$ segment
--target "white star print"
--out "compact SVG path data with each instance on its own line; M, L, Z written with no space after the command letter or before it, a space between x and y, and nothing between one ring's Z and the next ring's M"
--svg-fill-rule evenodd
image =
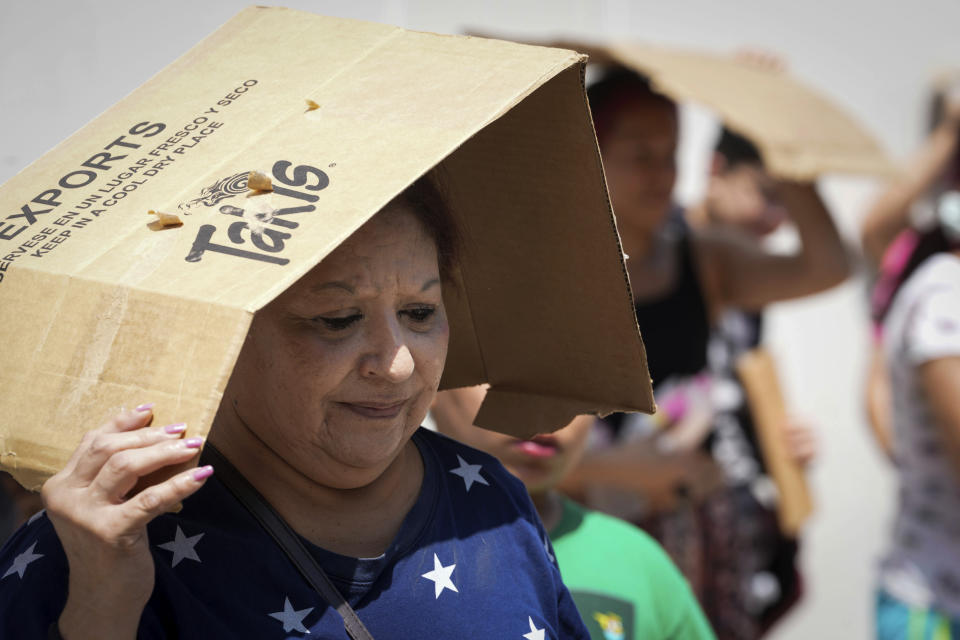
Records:
M284 610L281 612L270 613L269 616L282 622L283 626L285 632L296 631L300 632L311 633L301 622L313 611L313 607L300 610L294 610L289 600L289 597L285 597L284 606Z
M528 640L545 640L545 629L537 629L531 617L528 616L528 621L530 629L530 632L523 635L524 638Z
M202 562L198 556L194 548L197 543L205 534L201 533L187 538L178 524L176 531L174 541L158 545L159 548L173 552L172 566L175 567L184 559L190 559L198 562Z
M31 516L27 522L28 525L33 524L34 522L45 514L45 509L42 509L36 513L32 516Z
M11 566L0 579L4 578L15 573L22 579L27 566L34 561L42 557L44 554L35 554L34 552L37 542L34 542L26 551L15 557Z
M444 589L449 589L455 592L459 593L458 589L451 580L451 576L457 564L454 564L444 567L435 553L434 556L434 569L420 576L434 582L435 586L435 599L438 599Z
M460 476L464 479L466 492L468 492L474 482L489 486L489 482L479 473L483 465L475 464L468 464L459 454L457 456L460 466L450 470L450 473Z

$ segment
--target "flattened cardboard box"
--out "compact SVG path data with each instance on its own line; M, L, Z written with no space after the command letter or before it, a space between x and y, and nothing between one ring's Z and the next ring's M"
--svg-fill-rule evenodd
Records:
M207 432L254 313L305 273L417 177L441 162L451 206L466 240L458 286L445 291L452 335L443 388L489 382L493 388L476 422L520 435L552 430L579 413L654 409L646 364L583 90L583 56L573 52L466 37L441 36L272 8L248 8L161 73L0 188L0 464L32 488L61 467L84 431L99 425L115 407L155 401L157 423L185 419L192 434ZM248 197L245 182L251 169L272 177L273 194ZM148 228L150 209L179 214L183 226L155 232Z
M890 176L897 170L879 143L855 118L819 92L785 71L765 68L734 56L630 43L616 43L604 46L573 40L554 40L549 45L587 53L592 64L625 66L649 78L655 89L676 101L694 101L714 109L726 126L751 140L758 147L768 170L778 177L802 181L811 180L825 173L848 173Z

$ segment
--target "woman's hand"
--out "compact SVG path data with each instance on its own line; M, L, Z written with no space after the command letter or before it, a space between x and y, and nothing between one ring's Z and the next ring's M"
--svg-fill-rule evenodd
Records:
M145 526L155 517L169 510L198 489L212 472L210 466L181 472L163 481L140 488L138 481L149 474L189 462L198 453L202 438L180 439L186 428L184 423L152 428L152 405L142 405L135 410L123 411L99 428L86 434L63 470L48 480L42 488L42 497L49 517L63 546L69 565L68 598L58 623L65 640L88 638L135 638L140 617L154 587L154 567Z
M808 467L819 454L819 443L816 432L810 423L804 420L790 416L783 425L783 435L787 451L792 461L801 467Z

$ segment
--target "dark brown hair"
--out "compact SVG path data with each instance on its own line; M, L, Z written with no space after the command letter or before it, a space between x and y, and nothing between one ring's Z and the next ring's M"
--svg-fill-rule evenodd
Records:
M459 261L461 249L461 239L459 231L441 186L441 180L438 169L434 169L423 175L392 200L389 206L395 204L409 207L434 241L437 249L439 270L442 279L446 282L451 282L451 276Z
M761 154L756 146L747 138L723 126L715 147L715 152L724 158L727 168L731 169L741 164L748 164L764 166Z

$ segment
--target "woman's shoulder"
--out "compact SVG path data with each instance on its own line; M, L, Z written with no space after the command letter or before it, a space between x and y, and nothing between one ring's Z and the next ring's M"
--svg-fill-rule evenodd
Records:
M447 521L450 527L459 531L496 531L498 535L530 537L536 545L542 545L546 536L524 485L504 468L497 458L441 434L421 429L413 437L425 460L425 483L430 483L424 490L436 494L436 504L442 506L434 514L433 527L438 536L445 526L442 522Z
M960 256L950 252L942 252L934 255L924 261L909 278L907 282L925 285L936 284L960 287Z
M960 257L950 253L941 253L928 258L909 278L894 298L885 326L888 330L888 348L903 349L911 364L917 364L944 352L955 353L960 346L960 266Z
M437 432L422 428L414 434L414 441L421 450L422 455L433 455L442 474L457 477L462 480L466 492L470 492L476 485L491 487L497 486L511 493L518 492L526 496L526 490L520 481L507 471L496 457Z
M908 310L913 307L924 304L931 299L943 294L949 295L960 289L960 257L952 253L938 253L926 259L906 280L892 302L890 315L895 315L897 308Z

